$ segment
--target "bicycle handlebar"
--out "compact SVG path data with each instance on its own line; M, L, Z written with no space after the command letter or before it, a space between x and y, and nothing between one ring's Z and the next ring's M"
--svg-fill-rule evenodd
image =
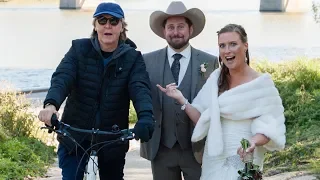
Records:
M53 114L51 118L51 122L52 126L51 127L47 125L45 126L47 127L41 127L41 129L48 129L49 134L50 133L53 131L59 134L61 134L65 136L70 134L67 130L69 129L73 131L90 134L105 135L119 135L126 136L126 138L124 139L130 140L134 138L133 133L133 129L126 129L120 130L118 126L115 125L113 126L111 131L102 131L98 129L94 129L94 127L92 130L76 128L62 122L58 120L56 114Z
M95 129L93 128L92 130L76 128L62 122L58 120L56 114L53 114L51 118L51 122L52 126L41 127L41 129L48 129L48 133L56 132L56 133L64 136L69 138L76 144L84 151L84 153L80 161L81 162L83 157L86 155L94 161L90 155L88 153L89 150L94 147L102 146L97 149L96 153L105 146L119 141L124 142L131 140L135 138L134 136L133 129L126 129L120 130L118 126L114 125L111 131L100 131L99 129ZM112 135L121 136L111 140L100 142L90 146L90 148L86 149L83 148L71 135L68 131L69 129L73 131L97 135ZM78 169L80 165L79 163L78 167Z

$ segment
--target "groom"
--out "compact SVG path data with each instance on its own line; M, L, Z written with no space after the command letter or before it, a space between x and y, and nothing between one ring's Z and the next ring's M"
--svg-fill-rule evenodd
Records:
M194 8L187 10L184 4L180 1L175 1L170 4L166 12L158 11L153 12L150 17L150 27L155 34L167 41L169 46L144 55L147 70L149 74L151 82L154 113L156 124L153 137L149 142L141 144L140 153L142 157L151 161L152 171L154 180L182 180L181 173L183 174L185 180L199 180L201 172L201 165L204 141L192 144L191 141L191 136L194 128L193 124L184 111L184 106L182 106L171 98L164 95L156 86L158 84L164 87L168 84L172 83L176 83L179 89L188 100L190 104L206 81L211 72L219 66L217 57L196 49L189 44L189 40L200 34L205 25L205 16L201 10Z

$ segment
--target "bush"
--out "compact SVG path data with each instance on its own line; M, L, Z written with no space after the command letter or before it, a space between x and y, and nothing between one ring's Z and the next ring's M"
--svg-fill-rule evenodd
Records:
M18 138L13 138L5 142L0 144L0 157L2 163L0 165L0 174L8 179L22 179L27 176L35 177L40 176L45 175L47 168L45 167L54 162L53 161L52 157L55 156L54 149L53 147L49 148L44 144L40 141L34 138L20 137L16 137Z
M34 119L34 115L27 111L29 106L30 108L30 104L25 97L20 95L16 95L16 93L12 91L2 91L0 95L0 125L8 132L10 136L16 137L21 136L30 136L32 132L33 128Z
M137 121L137 115L133 105L131 101L130 103L129 118L129 123L131 124L135 124Z
M316 172L320 172L320 122L320 60L313 60L299 59L299 60L277 63L271 63L266 61L258 62L253 65L255 69L261 72L266 72L270 73L279 91L285 109L286 127L286 147L284 151L268 153L266 157L265 168L266 174L272 174L275 172L299 170L310 170Z
M35 133L39 128L35 120L35 116L30 112L29 113L30 104L23 94L17 94L14 91L0 90L0 179L23 179L28 176L35 177L44 175L48 166L52 163L55 156L54 147L49 147L39 140L34 137Z
M0 125L0 142L7 140L9 137L7 134L9 133L1 126L3 125Z

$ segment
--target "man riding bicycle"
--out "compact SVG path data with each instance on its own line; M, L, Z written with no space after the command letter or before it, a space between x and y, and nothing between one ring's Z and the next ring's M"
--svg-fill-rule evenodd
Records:
M91 37L82 39L73 40L71 47L56 69L52 76L51 85L44 102L44 109L40 111L38 118L47 125L51 126L51 117L54 113L58 115L58 110L65 99L67 99L61 121L75 127L83 129L89 129L96 128L102 130L111 130L113 125L117 125L121 129L127 129L130 100L132 100L134 106L138 117L138 122L135 124L134 131L136 139L147 142L152 136L154 128L154 122L152 110L152 101L150 91L150 81L141 53L135 50L136 46L133 42L126 37L126 28L127 24L124 19L124 15L123 11L119 5L112 3L100 3L93 16L93 24L94 28ZM64 138L60 135L58 138L59 143L58 152L59 166L62 170L62 175L64 180L82 179L84 173L86 158L81 159L84 152L79 148L68 138ZM123 144L117 144L110 146L104 148L98 152L98 159L100 179L107 180L122 180L126 153L129 147L129 142ZM74 132L70 132L72 136L80 145L86 149L90 147L91 136L87 136ZM104 141L112 139L111 137L98 137L97 141Z

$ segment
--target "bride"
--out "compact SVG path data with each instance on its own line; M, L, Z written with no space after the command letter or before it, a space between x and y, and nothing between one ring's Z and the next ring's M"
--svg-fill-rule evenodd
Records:
M191 141L196 142L207 137L203 157L202 171L201 180L235 180L239 177L238 170L242 170L244 166L243 158L253 154L254 159L253 163L263 168L264 154L267 150L271 151L284 149L285 144L285 126L284 109L282 101L270 75L266 73L260 74L254 70L249 65L249 59L247 35L243 27L235 24L229 24L222 28L218 33L219 57L221 67L213 72L208 79L206 83L190 105L174 83L168 84L165 88L157 85L160 90L176 100L185 107L186 112L195 125ZM240 142L243 137L250 141L251 146L245 150L241 148Z

